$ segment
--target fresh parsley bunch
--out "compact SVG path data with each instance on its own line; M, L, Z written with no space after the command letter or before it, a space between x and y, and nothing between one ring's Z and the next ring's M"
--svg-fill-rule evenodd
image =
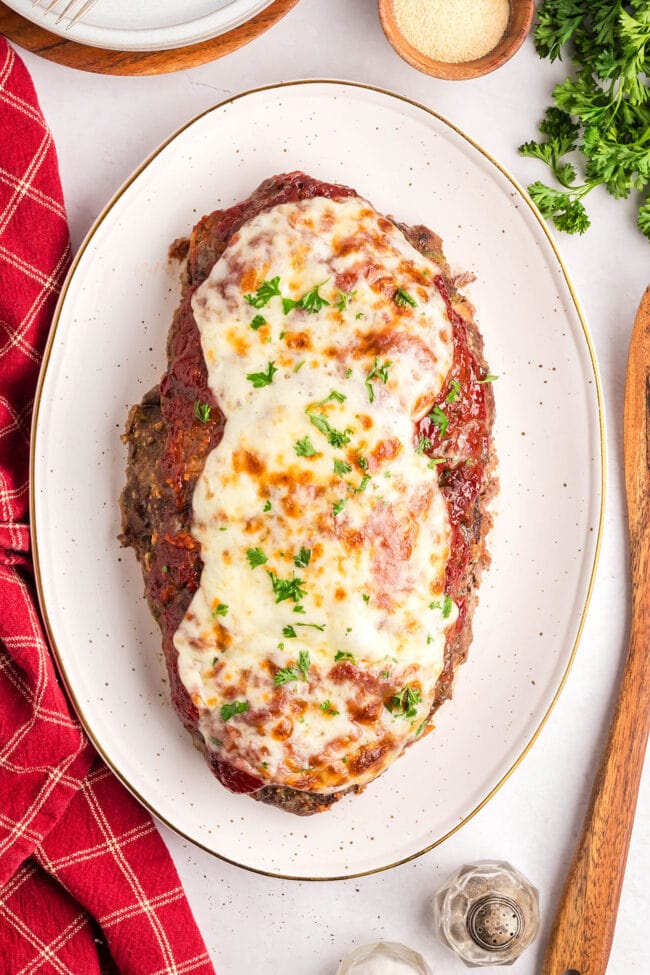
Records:
M625 198L637 190L642 198L637 225L650 241L650 0L545 0L540 6L534 44L540 56L556 60L567 50L576 70L553 91L554 106L548 108L539 128L545 139L539 142L531 141L519 147L522 155L543 160L549 167L560 187L552 187L536 180L527 189L544 217L551 218L558 229L571 233L583 233L591 224L582 199L596 186L603 184L614 198ZM575 166L565 156L577 149L584 156L584 181L578 184Z

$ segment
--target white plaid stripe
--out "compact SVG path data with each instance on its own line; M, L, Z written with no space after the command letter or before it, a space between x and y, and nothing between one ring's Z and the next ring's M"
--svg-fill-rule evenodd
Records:
M94 818L106 841L108 847L112 853L116 862L127 881L135 897L141 912L149 921L162 955L166 963L165 975L179 975L167 934L156 913L145 893L140 881L125 856L118 840L115 836L93 789L92 776L88 776L82 787L83 792L87 800Z
M51 212L66 220L65 208L57 201L36 187L26 184L23 179L16 176L0 166L0 182L19 190L35 202L39 203Z

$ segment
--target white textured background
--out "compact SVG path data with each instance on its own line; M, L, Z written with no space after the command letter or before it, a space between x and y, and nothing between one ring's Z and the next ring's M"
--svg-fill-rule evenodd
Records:
M556 235L591 328L603 379L608 433L608 492L605 528L599 572L581 645L565 691L532 752L487 807L444 845L416 861L383 874L346 882L309 884L264 878L224 864L163 830L219 975L334 975L340 957L353 946L379 938L400 940L423 952L435 973L454 975L465 970L433 937L429 916L430 897L450 872L463 862L490 857L508 858L538 886L542 901L542 935L510 970L515 975L534 975L587 802L626 647L629 592L622 469L622 407L628 340L636 308L650 277L650 250L634 226L634 206L596 190L587 200L594 226L582 239ZM298 78L343 78L375 84L417 99L456 123L498 159L524 184L545 176L542 165L517 156L516 146L534 135L554 82L563 76L563 65L539 61L529 39L514 60L492 75L471 82L449 83L422 76L399 59L386 41L379 25L375 0L303 0L282 22L244 49L220 61L178 74L151 78L112 78L72 71L23 52L56 142L75 247L105 202L153 148L192 116L233 93L260 85ZM645 975L649 972L650 778L645 774L608 975Z

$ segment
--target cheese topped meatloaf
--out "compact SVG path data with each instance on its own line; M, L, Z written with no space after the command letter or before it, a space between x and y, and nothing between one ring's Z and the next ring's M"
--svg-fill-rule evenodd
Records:
M168 337L168 372L128 417L128 480L122 496L123 544L133 546L142 565L148 602L161 627L175 708L224 786L302 814L322 811L345 793L362 788L427 731L433 710L449 695L455 667L466 656L480 572L487 561L485 537L491 522L486 506L495 488L492 440L493 393L471 307L457 291L436 236L424 227L399 226L350 189L293 173L268 179L243 203L202 219L180 250L186 259L182 298Z

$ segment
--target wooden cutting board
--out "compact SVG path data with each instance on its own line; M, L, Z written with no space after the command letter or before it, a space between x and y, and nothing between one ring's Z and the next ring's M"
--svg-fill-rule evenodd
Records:
M240 48L270 28L283 17L297 4L299 0L275 0L272 4L247 22L231 31L209 40L188 46L164 51L142 52L113 51L84 45L52 33L31 22L0 2L0 33L27 50L59 64L87 71L115 75L151 75L183 70L215 60Z

